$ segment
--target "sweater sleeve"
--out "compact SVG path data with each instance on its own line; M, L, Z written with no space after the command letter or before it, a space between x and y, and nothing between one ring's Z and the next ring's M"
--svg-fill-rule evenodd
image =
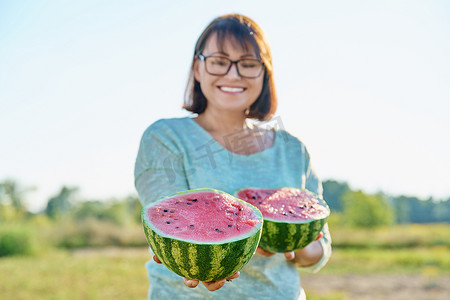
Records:
M168 127L163 126L163 122L160 121L155 123L145 131L141 140L139 149L135 164L135 169L134 173L135 179L135 186L139 196L139 200L143 206L160 198L166 196L188 189L183 162L183 153L171 137L171 133Z
M325 266L332 254L332 249L331 245L332 241L330 233L328 227L326 223L322 231L323 237L319 239L321 245L323 250L323 256L319 262L312 266L306 267L302 267L302 270L306 270L314 273L318 272L321 268ZM306 178L306 188L322 197L323 191L322 184L320 180L312 168L310 162L310 158L309 153L305 150L306 166L306 172L305 170Z

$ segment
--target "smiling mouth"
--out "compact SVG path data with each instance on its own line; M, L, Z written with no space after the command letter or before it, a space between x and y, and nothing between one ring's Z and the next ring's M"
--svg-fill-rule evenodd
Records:
M224 87L222 86L218 88L221 88L219 89L225 92L234 92L232 93L242 92L246 89L242 88L230 87Z

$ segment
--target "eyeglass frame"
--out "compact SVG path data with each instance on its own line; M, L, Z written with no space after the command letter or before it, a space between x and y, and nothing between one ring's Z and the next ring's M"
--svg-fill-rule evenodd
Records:
M264 70L265 69L264 64L261 60L257 59L251 59L247 58L241 59L234 61L226 57L216 56L204 56L203 54L199 53L195 55L201 60L205 62L205 70L206 70L208 74L215 76L223 76L227 74L230 70L233 64L235 64L238 75L244 78L255 78L259 77ZM206 59L212 57L216 57L224 59L225 59L231 62L226 72L222 74L214 74L209 72L206 66ZM261 65L261 69L257 76L244 76L240 73L238 65L238 63L243 60L253 60L259 62Z

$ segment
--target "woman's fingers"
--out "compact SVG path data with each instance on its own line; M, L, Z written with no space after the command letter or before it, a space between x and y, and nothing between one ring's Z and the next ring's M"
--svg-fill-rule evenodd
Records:
M183 277L183 281L186 286L190 288L195 288L199 283L199 281L197 280L192 279L188 279Z
M284 254L287 260L293 260L295 258L295 254L294 251L288 251L290 252L285 252Z
M231 281L231 280L239 277L240 276L240 272L238 272L233 275L225 279L217 281L207 282L202 282L205 287L210 291L215 291L223 287L227 281ZM199 280L189 279L183 278L184 284L190 288L195 288L199 284Z
M202 282L206 288L210 291L214 291L219 289L224 286L226 282L239 277L240 276L240 272L238 270L238 272L227 278L219 281L207 282ZM183 277L183 281L186 286L190 288L194 288L198 286L199 282L198 280L192 279L188 279ZM161 264L161 262L155 254L152 259L157 263Z
M162 263L156 255L155 256L154 254L153 259L156 263L161 264Z
M215 291L223 287L226 282L226 279L224 279L222 280L210 282L202 282L205 287L210 291Z
M269 257L275 254L275 253L270 252L265 250L262 248L258 247L257 250L258 253L264 256Z
M226 279L227 281L231 281L231 280L239 277L240 276L240 272L238 270L238 272L231 276Z

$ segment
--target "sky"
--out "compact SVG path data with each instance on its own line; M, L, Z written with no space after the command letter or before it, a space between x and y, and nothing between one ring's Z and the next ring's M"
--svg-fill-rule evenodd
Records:
M407 195L422 198L448 199L450 195L450 4L446 1L387 1L265 1L261 0L229 1L100 1L96 0L64 1L12 1L0 0L0 181L13 178L24 188L36 187L25 196L30 210L43 209L49 198L57 194L62 186L79 187L80 197L87 200L117 198L135 195L133 170L140 139L144 130L158 119L185 116L189 114L181 109L186 81L195 43L201 32L213 18L226 13L242 13L254 19L264 30L271 46L279 105L276 115L282 122L284 128L304 142L310 153L313 167L322 180L332 179L347 182L351 188L373 193L381 191L390 195Z

